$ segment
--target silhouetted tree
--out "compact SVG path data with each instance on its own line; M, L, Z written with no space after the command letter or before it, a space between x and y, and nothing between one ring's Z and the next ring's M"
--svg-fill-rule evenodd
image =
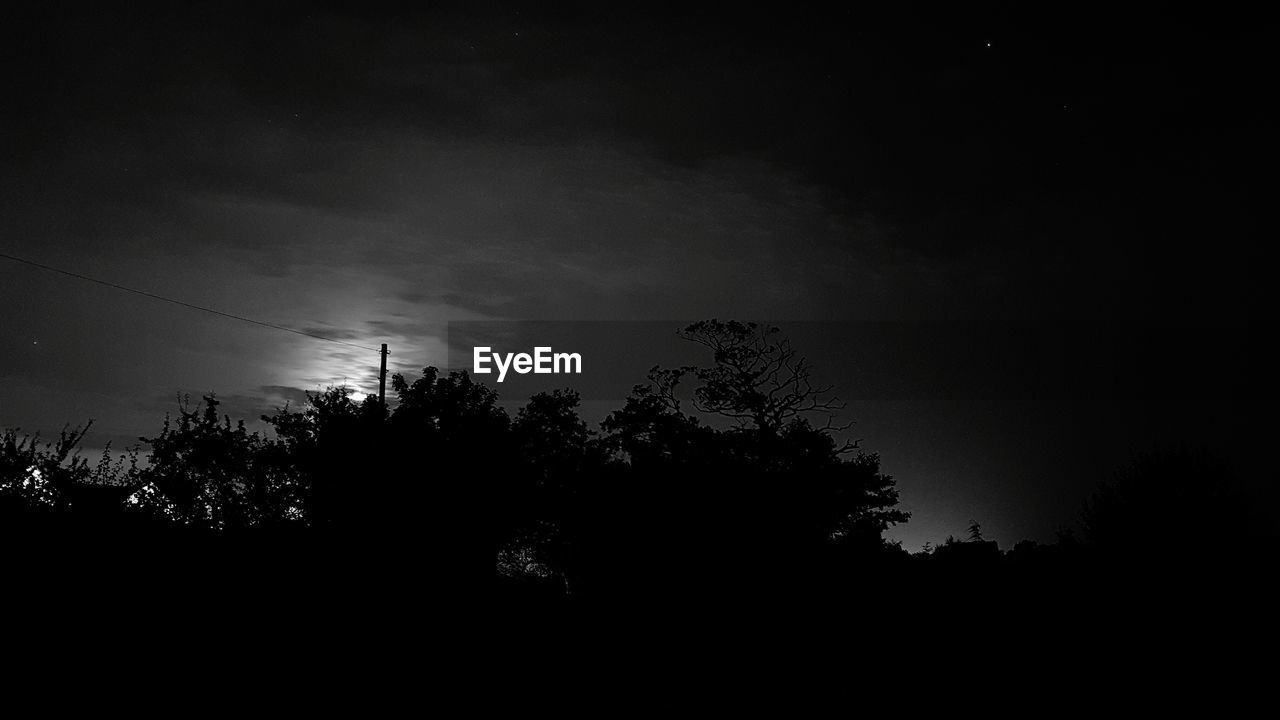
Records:
M384 411L373 396L367 396L363 403L356 403L348 387L333 387L321 392L307 394L306 406L297 410L286 407L262 419L273 427L277 437L276 443L263 449L272 461L300 477L296 488L306 524L319 529L355 531L355 525L369 520L378 510L371 505L394 502L393 498L384 495L370 477L376 467L371 452L380 446Z
M780 333L779 328L735 321L721 321L713 319L692 324L680 331L681 337L711 349L713 365L698 367L689 366L667 371L656 378L660 394L673 397L675 386L685 376L691 374L701 383L693 392L693 404L698 411L727 417L764 435L776 434L790 421L813 414L824 415L828 422L822 426L822 430L843 429L849 426L834 427L830 422L845 405L831 394L831 386L814 386L811 366Z
M247 432L242 419L233 425L228 415L220 417L217 410L219 403L213 395L204 396L204 410L193 410L182 404L176 424L167 416L159 436L143 440L151 446L151 463L141 474L141 485L127 501L142 510L186 526L221 531L237 530L267 523L301 521L304 517L301 486L298 476L271 459L269 441L257 433Z
M837 440L833 415L842 405L812 381L810 367L776 331L752 324L711 320L686 327L681 335L712 350L711 365L651 370L646 384L636 386L623 408L605 418L601 444L623 463L579 510L575 529L585 535L575 543L591 555L587 574L641 575L678 587L727 590L747 582L757 592L795 585L829 559L883 550L882 530L908 516L896 508L897 496L892 477L879 472L879 456L859 451L855 442ZM685 396L693 412L731 419L731 428L717 431L686 410ZM690 391L680 387L686 379L694 380ZM626 592L636 591L634 576ZM822 419L815 427L809 417Z
M675 396L674 389L679 380L672 372L655 368L649 373L649 383L635 386L622 409L610 413L600 425L604 433L603 446L637 470L648 470L666 467L688 467L713 464L728 449L713 429L701 424L698 419L682 412L679 399Z
M518 455L508 413L497 403L497 392L473 380L468 372L458 370L442 378L435 368L427 367L420 378L411 383L398 373L392 379L398 402L388 420L379 484L396 504L390 514L390 523L400 531L399 547L429 556L435 573L456 578L458 574L486 571L492 576L496 554L514 534L521 518Z
M75 450L92 423L82 428L63 427L55 441L40 444L39 435L20 435L18 430L4 430L0 437L0 501L6 509L20 511L66 509L67 492L72 486L87 481L91 473L86 460L75 454Z
M589 442L593 433L579 416L577 410L581 400L577 392L566 389L535 394L518 412L512 426L517 449L524 464L533 470L539 484L547 487L580 468L590 450Z
M537 393L518 411L512 425L513 441L519 464L515 480L506 484L505 507L509 509L508 532L500 553L500 566L505 574L515 577L526 576L548 577L559 572L564 563L564 514L590 465L597 465L603 458L597 445L592 442L592 432L578 414L579 395L571 389Z
M897 493L891 476L880 474L878 454L860 452L857 441L836 439L835 434L850 427L852 423L836 423L836 414L846 405L831 394L831 386L813 384L812 368L777 328L733 321L706 320L685 327L680 336L712 350L712 365L688 366L674 370L656 370L651 376L652 393L667 400L673 411L679 412L678 383L689 375L699 383L693 390L693 405L698 411L732 419L736 425L726 434L734 453L747 473L778 473L777 482L771 483L770 494L779 501L786 497L802 503L797 520L805 532L846 543L874 540L876 545L883 530L908 518L907 513L896 509ZM811 418L820 419L821 425L813 425Z

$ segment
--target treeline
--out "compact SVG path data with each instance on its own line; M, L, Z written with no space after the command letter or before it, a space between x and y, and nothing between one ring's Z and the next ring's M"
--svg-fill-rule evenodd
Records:
M1062 577L1099 558L1152 558L1152 537L1175 548L1179 561L1212 547L1229 531L1229 512L1201 513L1185 538L1170 538L1164 528L1191 508L1227 507L1225 468L1209 456L1187 453L1140 458L1117 483L1104 485L1088 504L1078 528L1049 545L1024 542L1005 552L983 538L976 522L969 536L912 555L883 537L885 529L909 519L877 455L845 440L835 414L844 407L827 388L815 385L807 361L772 327L712 320L685 327L682 336L705 347L710 361L700 366L657 368L594 430L579 417L579 396L569 389L536 394L512 417L498 405L496 393L461 371L443 376L433 367L416 380L393 376L394 403L384 408L374 396L357 403L345 387L311 395L306 405L262 417L273 433L255 433L221 413L213 395L166 418L158 435L147 439L149 462L132 452L91 464L73 452L84 430L67 430L47 443L6 430L0 443L0 502L6 547L24 547L34 567L91 558L98 568L121 568L118 557L128 554L135 582L167 573L191 583L212 577L224 586L234 578L333 593L408 593L425 585L457 598L498 589L513 596L635 602L676 598L836 596L891 590L913 572L941 582L956 576L998 578Z

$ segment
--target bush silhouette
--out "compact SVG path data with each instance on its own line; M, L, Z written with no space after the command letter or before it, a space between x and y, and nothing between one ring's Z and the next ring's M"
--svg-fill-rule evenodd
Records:
M1232 492L1228 466L1211 455L1186 451L1141 455L1089 498L1077 533L1067 531L1053 545L1024 541L1005 553L972 521L966 542L953 538L914 557L883 538L886 530L909 519L877 454L846 438L841 402L813 380L812 369L775 327L712 320L683 327L679 335L708 351L704 363L652 371L595 430L581 419L579 394L568 388L535 394L510 417L493 390L465 373L426 368L419 378L392 377L394 400L385 407L371 396L358 403L346 387L308 394L307 403L262 417L272 431L257 434L222 413L213 394L193 409L185 399L147 443L150 462L139 463L138 450L91 465L74 452L86 430L66 428L49 443L8 430L0 438L0 509L8 542L26 546L29 567L64 567L68 558L92 558L103 567L127 555L136 586L160 593L173 586L255 593L302 612L313 597L386 617L412 618L424 598L465 608L483 596L650 607L701 601L761 607L821 596L865 603L932 595L951 582L1008 593L1015 587L1056 587L1079 575L1082 560L1106 559L1152 563L1230 557L1242 541L1234 522L1243 501ZM970 591L976 608L985 594Z

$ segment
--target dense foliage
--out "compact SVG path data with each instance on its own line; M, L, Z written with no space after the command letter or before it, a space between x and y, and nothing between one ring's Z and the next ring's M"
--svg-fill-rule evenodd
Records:
M107 453L94 467L74 453L85 430L66 429L50 443L9 430L0 437L0 505L13 528L31 527L31 517L94 518L89 524L61 523L49 542L92 542L112 528L111 514L166 537L231 538L223 543L297 542L324 550L323 564L386 577L408 577L399 571L409 561L447 578L490 578L584 597L631 598L667 594L751 593L832 583L857 587L860 576L909 559L903 549L882 539L885 529L909 519L878 456L843 438L842 403L811 381L809 366L774 329L748 323L705 321L680 332L712 353L707 365L654 369L595 430L579 417L580 396L570 389L536 394L510 417L494 391L461 371L442 376L434 367L415 380L393 377L394 402L385 407L371 396L358 403L345 387L312 394L303 408L282 408L263 419L273 431L266 436L222 414L214 395L165 419L158 435L146 439L150 462L138 462L138 450L119 458ZM953 539L909 558L941 567L981 568L997 563L1050 565L1092 550L1134 554L1156 529L1150 507L1166 518L1208 502L1226 519L1229 497L1199 492L1227 471L1205 458L1141 458L1087 503L1079 537L1069 532L1053 547L1024 542L1002 555L973 522L967 542Z

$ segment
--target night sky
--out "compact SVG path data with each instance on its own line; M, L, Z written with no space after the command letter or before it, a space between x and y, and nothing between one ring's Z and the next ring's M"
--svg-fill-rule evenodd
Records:
M254 3L163 12L12 10L4 24L0 252L170 297L358 344L390 344L394 371L446 364L445 323L466 320L681 320L713 317L842 323L850 331L838 348L815 348L859 423L858 434L896 478L912 523L893 532L911 550L980 521L993 540L1048 539L1074 516L1087 490L1133 452L1185 440L1219 449L1251 467L1250 332L1258 308L1257 187L1249 170L1272 144L1263 116L1273 39L1246 18L1133 16L1071 3L1034 16L1017 4L924 11L786 4L758 10L564 9L472 4L466 12ZM0 426L47 432L95 418L87 447L124 446L156 430L178 393L217 392L233 416L253 417L331 383L374 389L377 354L211 316L0 259ZM610 404L586 406L594 421Z

